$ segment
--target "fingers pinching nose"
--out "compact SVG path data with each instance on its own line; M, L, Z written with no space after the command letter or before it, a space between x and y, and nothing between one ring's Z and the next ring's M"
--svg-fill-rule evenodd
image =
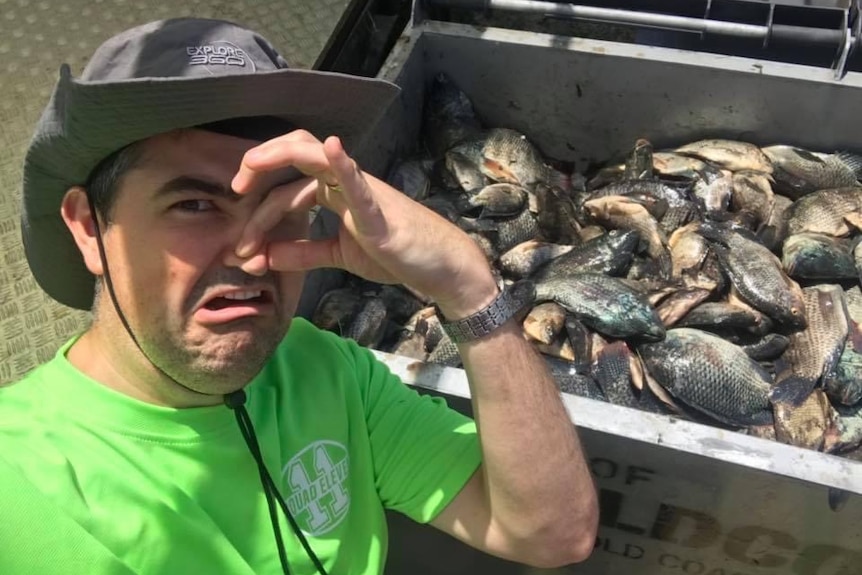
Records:
M239 257L236 253L228 251L225 255L223 262L226 266L237 267L251 275L260 276L264 275L269 270L268 257L265 251L260 251L248 257Z

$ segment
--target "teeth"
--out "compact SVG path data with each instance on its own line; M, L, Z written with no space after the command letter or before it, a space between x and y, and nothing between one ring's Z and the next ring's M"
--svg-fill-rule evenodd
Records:
M256 298L261 296L262 292L260 291L242 291L240 292L233 292L222 296L226 299L233 300L246 300Z

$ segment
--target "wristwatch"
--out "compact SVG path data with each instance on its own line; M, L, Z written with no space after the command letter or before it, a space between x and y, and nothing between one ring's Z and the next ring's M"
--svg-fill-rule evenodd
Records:
M513 317L523 311L533 302L535 295L535 288L533 283L527 280L522 280L507 287L503 287L497 297L487 306L481 310L463 319L449 322L443 316L438 307L437 313L444 331L455 344L473 341L488 335L500 327Z

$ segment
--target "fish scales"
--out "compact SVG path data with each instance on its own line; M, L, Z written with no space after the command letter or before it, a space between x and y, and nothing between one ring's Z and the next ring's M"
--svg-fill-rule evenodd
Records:
M760 425L772 422L769 400L770 378L760 365L752 360L738 347L715 335L689 328L670 329L663 341L639 345L638 350L652 376L678 400L721 422L735 426Z

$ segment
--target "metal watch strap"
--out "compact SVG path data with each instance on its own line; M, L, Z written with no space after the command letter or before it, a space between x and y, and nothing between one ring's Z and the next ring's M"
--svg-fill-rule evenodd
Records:
M460 320L450 322L446 321L438 307L437 313L441 320L441 325L444 331L454 343L464 343L484 337L503 325L525 307L526 302L524 297L520 297L524 290L516 290L512 288L504 288L488 306L468 317Z

